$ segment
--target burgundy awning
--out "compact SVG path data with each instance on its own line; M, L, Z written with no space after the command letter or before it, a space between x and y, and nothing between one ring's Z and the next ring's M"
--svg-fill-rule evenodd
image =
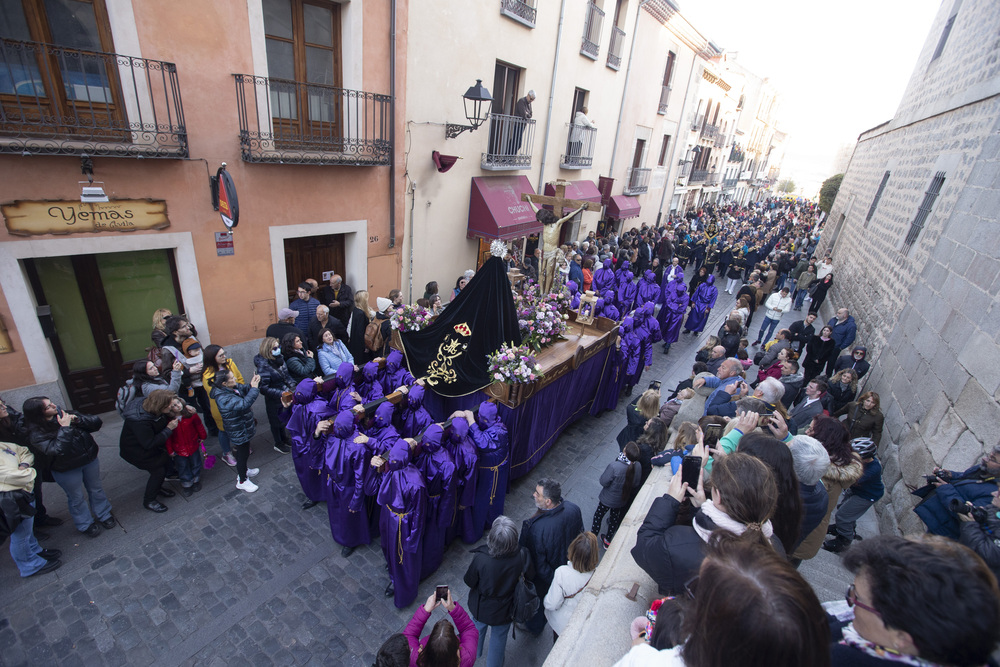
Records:
M472 177L467 238L480 237L486 239L500 238L505 240L518 238L540 232L543 226L536 219L534 210L529 203L521 200L522 193L535 194L527 177L522 175L508 176Z
M606 213L608 217L623 219L638 217L640 214L640 204L636 198L622 195L612 196L610 203L608 204Z
M569 186L566 187L565 196L568 199L586 201L600 204L602 196L596 185L592 181L584 180L571 181ZM555 186L551 183L546 183L544 190L544 194L548 196L555 196ZM551 210L551 206L546 205L544 208Z

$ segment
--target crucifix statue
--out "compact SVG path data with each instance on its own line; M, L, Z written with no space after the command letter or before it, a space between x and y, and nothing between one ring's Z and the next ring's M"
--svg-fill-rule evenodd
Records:
M554 183L555 196L522 193L522 200L528 202L536 212L536 219L544 225L540 238L542 253L542 259L539 265L539 284L546 295L551 289L558 266L560 233L562 225L583 210L600 211L601 204L580 200L566 199L565 194L566 187L571 183L561 180ZM553 210L539 209L538 205L552 205ZM570 213L561 218L566 209L577 207Z

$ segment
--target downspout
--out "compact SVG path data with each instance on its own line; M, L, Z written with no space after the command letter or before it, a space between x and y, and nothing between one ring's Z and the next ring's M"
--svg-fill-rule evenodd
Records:
M396 0L390 0L390 61L389 65L390 87L390 116L389 139L390 150L389 173L389 248L394 248L396 231L395 218L395 153L396 149L395 134L396 110Z
M415 195L417 184L411 181L411 208L409 218L409 274L407 298L408 302L413 303L412 294L412 288L413 272L412 267L414 252L414 217Z
M562 0L559 19L557 29L557 38L555 48L549 99L546 118L546 124L545 133L543 139L543 149L540 164L540 168L538 184L536 192L543 193L545 167L549 135L551 130L552 111L554 102L554 95L556 88L556 82L562 33L563 29L566 0Z
M627 69L621 97L620 107L609 168L608 176L613 178L613 173L622 121L627 92L635 49L635 44L637 35L639 19L643 8L650 0L642 0L637 9Z
M678 126L678 133L684 126L684 120L683 115L686 109L686 102L690 89L691 80L693 76L693 72L697 63L698 55L694 53L691 67L689 71L689 75L681 107L681 116ZM670 170L676 165L676 154L678 146L681 142L679 141L680 137L678 137L671 152L670 162L667 174L668 179L667 182L669 183ZM658 227L662 214L662 210L664 205L667 188L665 183L658 213L657 220ZM684 144L688 142L685 139Z

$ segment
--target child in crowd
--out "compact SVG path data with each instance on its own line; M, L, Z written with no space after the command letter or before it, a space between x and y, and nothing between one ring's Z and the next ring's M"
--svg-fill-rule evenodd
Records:
M166 451L172 458L181 482L181 494L185 497L189 497L202 488L200 477L203 465L203 459L201 451L202 444L207 436L205 428L200 418L194 409L188 406L181 415L181 420L175 430L171 433L166 442Z

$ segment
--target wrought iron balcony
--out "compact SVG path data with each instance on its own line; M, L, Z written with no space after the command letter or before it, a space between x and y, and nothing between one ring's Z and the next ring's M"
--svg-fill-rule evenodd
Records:
M704 115L699 115L695 117L695 118L691 126L691 132L697 132L701 131L704 125L705 120Z
M626 184L623 191L625 195L632 195L646 193L648 190L648 185L652 168L633 168L628 169L626 177Z
M723 188L728 190L736 187L738 180L737 178L728 178L723 180Z
M535 0L501 0L501 6L500 10L501 14L510 18L530 28L534 28L536 20L537 10L535 6Z
M560 167L564 169L584 169L592 166L596 140L597 129L571 123L567 124L568 132L567 148L566 153L561 158Z
M255 163L376 166L389 165L392 147L389 137L391 96L387 95L339 88L329 86L241 74L235 74L242 160Z
M693 170L690 175L689 182L693 183L698 182L703 182L707 180L708 174L708 170Z
M41 43L2 39L0 43L0 153L69 155L85 153L92 156L160 158L182 158L188 156L188 143L176 65L172 63L117 54L81 50Z
M488 152L482 154L481 168L485 170L513 170L530 169L535 125L535 119L524 119L517 116L501 114L490 114L489 125L489 140Z
M719 137L721 133L720 127L718 125L706 124L701 128L701 137L708 141L716 141Z
M621 55L625 39L626 33L617 26L613 26L612 30L607 62L607 67L616 70L620 70L621 60Z
M668 102L671 89L669 86L664 85L661 89L660 101L659 102L658 113L662 115L666 113L668 106Z
M715 187L719 186L720 180L720 176L717 174L711 173L705 178L704 185L706 188L711 187Z
M601 31L605 14L603 10L592 2L588 2L587 12L581 49L581 54L596 60L599 54L599 47Z
M714 140L714 146L718 148L723 148L726 144L727 140L726 136L721 130Z

